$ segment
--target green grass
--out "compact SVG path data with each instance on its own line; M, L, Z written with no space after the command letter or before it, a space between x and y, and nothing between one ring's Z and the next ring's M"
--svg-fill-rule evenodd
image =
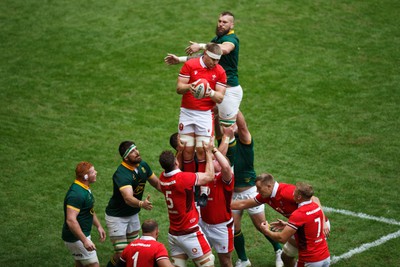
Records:
M63 220L62 201L69 185L73 180L75 165L82 160L92 161L98 171L98 182L93 186L98 214L104 226L104 210L111 193L111 176L120 161L117 148L121 141L131 139L137 143L143 157L159 175L158 154L169 147L168 137L177 127L180 98L174 91L179 66L165 66L162 58L169 52L182 54L189 40L204 42L211 39L219 11L230 9L236 16L236 30L241 42L239 74L244 93L242 108L255 141L257 172L271 172L278 180L291 183L301 180L311 182L324 205L400 221L400 208L398 204L400 148L400 59L399 4L394 1L205 1L198 3L183 1L97 1L5 0L0 3L0 147L1 185L0 189L1 233L0 265L31 266L72 266L72 261L61 239L61 229ZM332 235L329 241L331 255L338 255L399 230L400 227L331 213ZM400 239L396 239L340 262L334 266L400 266ZM254 266L274 266L272 247L254 228L246 215L243 226L249 256ZM155 204L154 211L141 211L141 219L156 218L161 224L161 241L165 242L168 227L166 209L162 195L147 187ZM111 243L108 238L105 243L97 243L99 258L103 267L112 253ZM278 215L267 208L267 216L271 221Z

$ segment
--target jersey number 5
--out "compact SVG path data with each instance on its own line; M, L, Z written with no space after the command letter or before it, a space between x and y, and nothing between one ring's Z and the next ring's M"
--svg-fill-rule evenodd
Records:
M172 209L174 206L172 198L168 196L172 194L172 191L165 191L165 198L167 203L167 207L170 209Z

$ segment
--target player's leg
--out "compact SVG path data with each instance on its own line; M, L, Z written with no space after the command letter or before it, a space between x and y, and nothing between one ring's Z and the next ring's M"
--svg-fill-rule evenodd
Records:
M87 267L99 267L100 265L97 259L97 262L93 262L89 259L87 260L82 261L79 263L83 264L80 266Z
M298 251L296 243L294 236L291 236L289 240L285 243L283 247L283 251L281 256L285 266L290 267L294 267L296 264L296 258L298 254Z
M215 257L212 253L211 251L198 258L193 259L193 262L197 265L195 266L202 267L214 267Z
M203 147L203 143L208 143L210 140L210 138L213 134L213 116L211 111L206 111L204 112L199 112L198 117L195 128L195 148L198 166L197 171L200 172L205 172L206 166L206 156ZM199 206L204 207L207 203L208 196L210 189L206 186L200 186L200 195L198 201Z
M171 256L171 261L174 266L179 267L187 267L187 258L188 258L186 254L181 254L179 255Z
M196 114L197 119L194 127L195 139L195 147L196 155L198 162L198 172L204 172L206 164L205 160L206 158L205 153L203 147L203 142L207 144L210 140L210 137L214 135L214 126L213 115L210 109L207 111L198 111Z
M196 163L194 159L195 151L195 140L194 133L182 133L181 132L180 137L181 142L185 144L185 145L182 156L183 156L183 170L189 172L196 172Z
M218 112L219 116L220 124L227 127L235 123L240 104L243 96L243 92L242 88L239 84L238 86L230 87L227 88L223 101L219 104L218 105Z
M65 242L66 247L67 247L74 259L76 267L99 267L99 262L96 251L87 251L83 244L79 239L78 241L74 242ZM90 235L88 238L91 239Z
M230 252L228 253L218 253L217 256L218 254L219 263L221 267L232 267L232 253Z
M126 239L126 234L127 222L124 222L123 218L111 216L105 214L105 218L108 231L108 236L109 236L112 243L114 252L110 260L107 264L107 267L111 267L116 266L120 256L123 250L128 244L127 237Z
M243 264L246 264L248 261L248 266L251 266L250 262L246 254L245 245L245 239L243 234L241 230L241 221L243 213L242 211L234 210L232 211L234 222L234 247L238 257L238 259L235 265L236 266L247 266Z
M284 263L281 256L282 254L282 247L280 243L275 241L266 235L264 235L265 237L270 243L273 247L275 254L275 263L276 267L281 267L285 264ZM249 211L250 215L252 221L254 226L255 226L260 233L262 233L260 230L260 224L266 220L264 210L261 211L263 212L254 213L250 213L252 211ZM260 205L263 206L265 205Z
M186 267L187 265L186 261L187 263L188 256L180 246L180 243L179 236L175 236L168 233L168 240L172 264L177 267Z
M176 257L179 255L185 254L191 259L195 262L196 266L202 266L206 267L210 266L214 266L214 257L212 254L210 245L200 227L195 228L193 233L178 236L168 235L168 241L169 239L171 257Z
M139 232L141 228L141 224L140 222L139 215L138 213L133 215L128 218L129 219L126 231L126 235L128 243L128 244L133 241L139 238Z
M206 236L212 246L217 253L219 260L219 266L224 267L232 267L232 252L234 249L234 232L233 228L234 226L232 218L229 222L213 225L206 225L207 232L205 231Z
M330 257L327 258L321 261L315 262L305 262L303 266L308 267L329 267L330 265L331 260ZM300 267L301 265L298 261L298 266Z
M126 246L137 237L140 229L140 223L139 219L138 214L133 215L129 217L118 217L110 216L106 214L105 218L107 227L109 231L109 236L114 248L114 253L107 265L107 267L111 267L116 266L123 251Z
M184 109L186 108L181 108L179 119L178 131L180 138L181 142L185 144L185 147L183 153L183 170L189 172L196 172L196 162L194 161L195 145L194 133L195 129L196 117L192 110Z

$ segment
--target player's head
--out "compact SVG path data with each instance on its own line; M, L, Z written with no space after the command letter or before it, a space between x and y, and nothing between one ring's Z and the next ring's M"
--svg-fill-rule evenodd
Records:
M203 60L208 69L212 69L213 68L218 64L220 59L222 55L222 50L218 44L214 43L209 43L206 45L206 49L204 53Z
M126 161L131 164L136 164L141 162L142 160L140 156L139 150L137 148L134 142L130 141L124 141L120 143L119 148L119 152L123 160Z
M275 180L273 176L271 174L267 173L263 173L259 175L258 175L255 180L258 193L264 198L270 197L275 184Z
M168 173L176 169L177 165L177 162L175 156L172 151L168 150L166 150L161 153L159 157L159 163L166 173Z
M220 37L230 33L228 32L234 28L234 14L228 11L225 11L219 14L218 22L216 28L216 35Z
M89 163L91 162L81 161L83 162L78 163L75 170L76 178L77 179L83 181L89 181L89 183L92 183L96 181L97 172L96 171L94 168L93 164Z
M173 133L170 137L170 141L169 139L170 145L171 147L176 150L178 146L178 132L175 133Z
M216 173L221 172L222 168L217 159L213 159L213 165L215 174Z
M296 184L296 188L294 194L294 199L296 202L300 202L310 200L314 194L314 191L312 185L302 182L297 182Z
M151 219L147 219L142 223L142 227L141 225L143 235L151 235L155 237L157 240L159 231L158 228L158 224L155 220Z

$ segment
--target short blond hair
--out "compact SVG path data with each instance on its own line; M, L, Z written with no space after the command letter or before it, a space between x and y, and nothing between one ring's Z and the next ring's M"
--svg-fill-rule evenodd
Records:
M309 184L304 182L297 182L296 185L296 189L298 192L298 194L302 196L302 198L309 200L314 194L314 190L312 186L312 185Z

